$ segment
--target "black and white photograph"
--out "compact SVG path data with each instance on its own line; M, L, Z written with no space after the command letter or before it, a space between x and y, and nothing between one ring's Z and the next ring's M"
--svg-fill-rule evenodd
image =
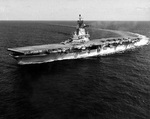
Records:
M0 0L0 119L150 119L150 0Z

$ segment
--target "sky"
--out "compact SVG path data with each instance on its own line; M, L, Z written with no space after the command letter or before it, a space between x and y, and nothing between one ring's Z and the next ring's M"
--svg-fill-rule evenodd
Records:
M150 21L150 0L0 0L0 20L74 20L78 19L78 15L81 14L85 20L117 20L122 21L120 20L127 21Z

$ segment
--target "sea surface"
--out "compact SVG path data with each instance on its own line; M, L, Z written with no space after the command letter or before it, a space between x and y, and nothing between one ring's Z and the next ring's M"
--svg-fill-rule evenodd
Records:
M58 43L68 39L75 29L76 21L0 21L0 119L150 119L150 45L140 47L133 50L106 56L72 60L58 61L55 62L37 65L19 66L15 60L8 55L7 48L54 43ZM90 27L117 30L128 31L141 34L150 37L150 22L142 21L138 22L130 21L87 21ZM112 37L115 35L97 30L88 29L91 35L91 39L107 37Z

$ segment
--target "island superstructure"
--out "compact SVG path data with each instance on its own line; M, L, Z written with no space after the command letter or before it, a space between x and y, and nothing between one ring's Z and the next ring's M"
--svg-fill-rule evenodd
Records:
M77 25L76 30L73 35L72 38L64 42L66 44L68 41L75 44L78 43L82 43L86 42L90 40L89 38L90 36L88 32L86 31L85 27L88 27L88 25L84 24L82 18L80 14L79 16L79 20L77 21Z
M149 41L147 37L137 34L132 35L134 36L129 36L127 35L123 37L109 38L94 39L90 40L90 36L86 28L89 25L84 24L84 22L80 14L79 16L79 20L77 21L77 25L76 29L71 38L63 42L56 44L38 45L34 46L30 46L13 48L8 48L7 50L11 52L10 56L11 56L19 62L17 63L21 65L30 64L37 64L55 61L62 60L70 59L87 58L85 57L99 56L111 54L117 52L121 52L127 49L135 48L136 47L147 44Z

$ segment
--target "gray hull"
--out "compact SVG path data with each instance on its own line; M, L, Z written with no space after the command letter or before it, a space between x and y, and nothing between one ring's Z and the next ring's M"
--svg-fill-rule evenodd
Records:
M31 56L25 56L16 58L18 62L18 64L22 65L27 64L38 64L43 63L56 61L60 60L75 59L83 58L92 56L96 56L92 53L97 53L97 50L92 50L89 52L90 51L85 51L73 53L54 53L41 55Z

